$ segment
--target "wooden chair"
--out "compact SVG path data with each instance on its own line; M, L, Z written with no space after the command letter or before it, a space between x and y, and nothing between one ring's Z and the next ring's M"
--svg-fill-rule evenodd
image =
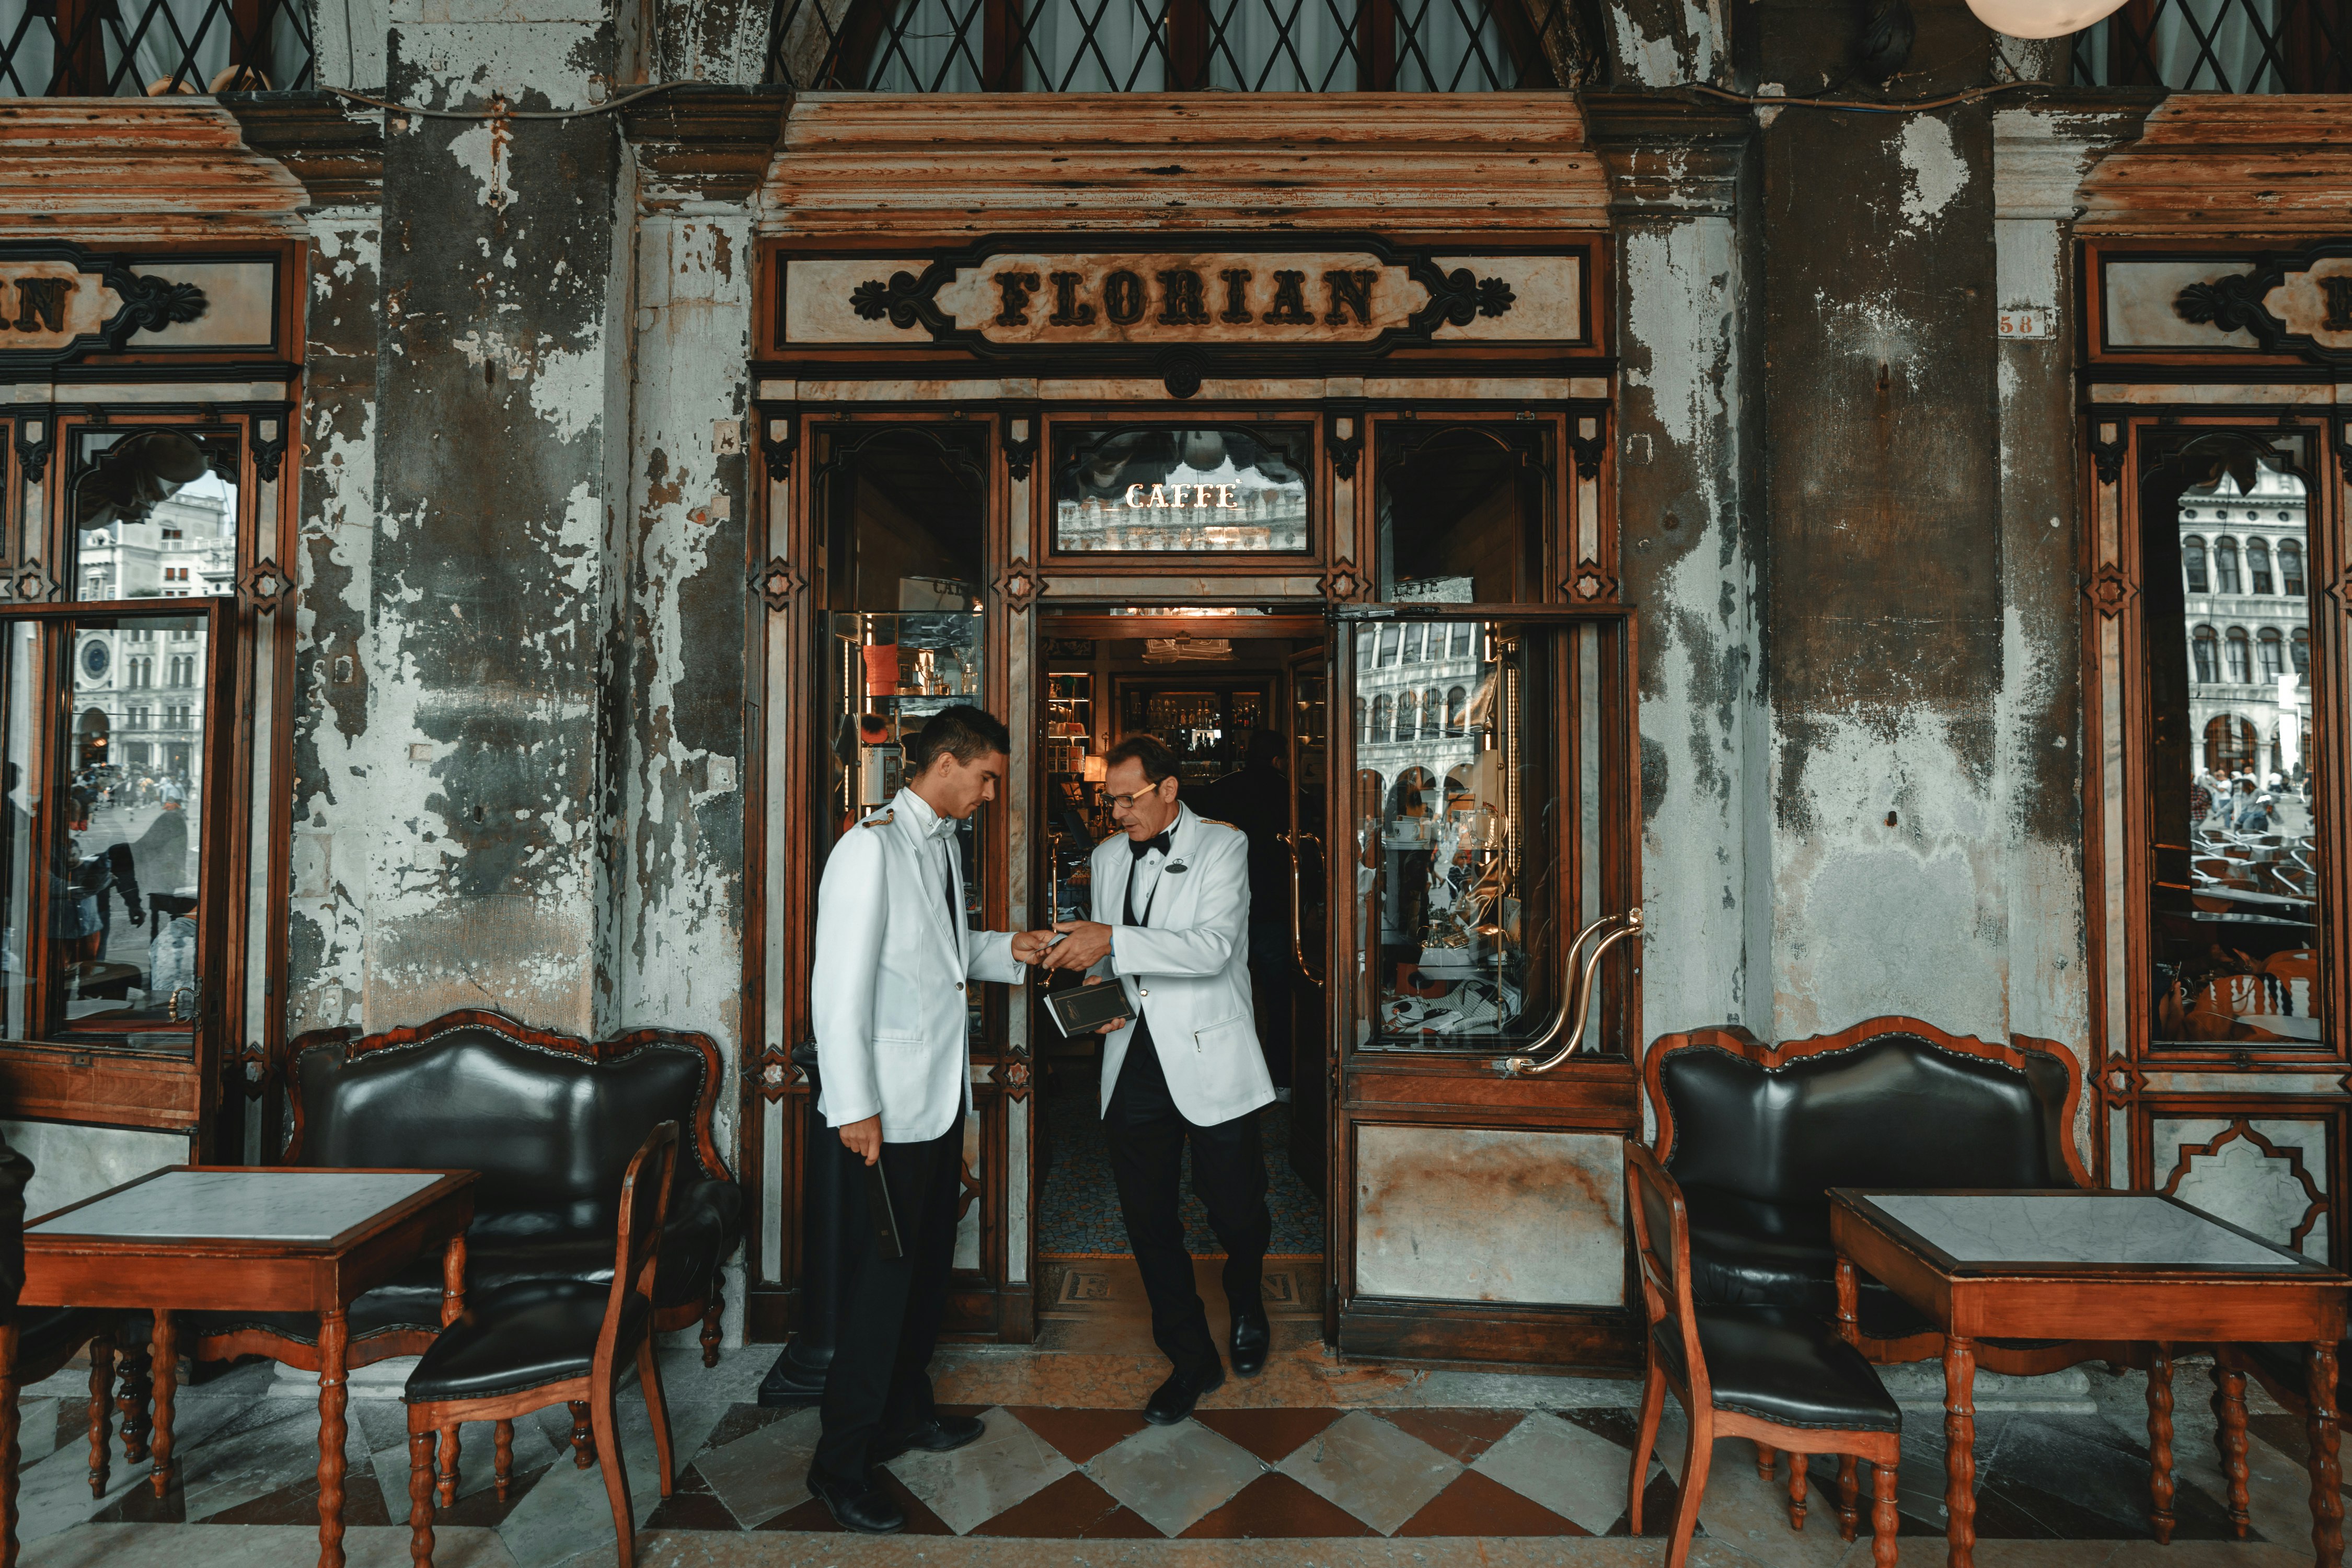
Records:
M674 1478L671 1436L652 1339L656 1267L678 1151L678 1126L667 1121L653 1129L629 1163L622 1184L614 1277L608 1289L580 1280L549 1279L518 1285L473 1303L426 1351L407 1382L413 1562L423 1568L432 1563L436 1441L452 1446L464 1421L500 1422L496 1468L502 1494L511 1474L510 1424L514 1418L556 1404L586 1406L614 1519L621 1568L634 1564L634 1516L613 1404L617 1379L634 1359L653 1426L664 1498L671 1494Z
M109 1446L117 1314L110 1311L69 1308L17 1309L11 1321L0 1325L0 1568L14 1568L18 1560L17 1500L19 1478L18 1402L22 1387L43 1381L64 1368L86 1343L89 1351L89 1483L93 1498L104 1497L110 1471Z
M1639 1535L1647 1468L1669 1389L1686 1412L1689 1433L1677 1511L1665 1559L1666 1568L1678 1568L1688 1557L1717 1438L1739 1436L1790 1454L1791 1527L1802 1528L1808 1454L1840 1455L1840 1531L1851 1542L1858 1530L1854 1461L1866 1458L1873 1466L1874 1563L1890 1568L1896 1561L1897 1513L1895 1497L1901 1411L1859 1352L1811 1311L1776 1306L1696 1306L1692 1300L1688 1213L1679 1186L1648 1149L1626 1142L1627 1177L1647 1322L1645 1378L1629 1491L1628 1529Z

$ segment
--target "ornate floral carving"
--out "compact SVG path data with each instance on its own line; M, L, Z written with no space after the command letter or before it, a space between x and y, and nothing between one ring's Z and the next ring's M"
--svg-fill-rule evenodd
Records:
M1016 557L1006 564L996 579L995 587L1006 608L1016 615L1025 613L1044 588L1044 582L1025 557Z
M1566 584L1570 595L1580 603L1594 604L1613 601L1617 595L1617 582L1604 573L1598 563L1588 559L1580 563Z
M265 558L250 564L237 580L237 593L247 607L257 614L270 614L280 610L290 596L291 584L274 559Z
M1321 578L1318 584L1325 599L1333 602L1346 602L1360 597L1368 585L1350 558L1341 557L1332 566Z
M772 611L782 613L805 584L806 579L798 567L780 557L773 557L753 576L753 584L761 595Z
M2104 616L2111 617L2120 613L2137 590L2117 566L2110 564L2101 568L2085 586L2084 592Z

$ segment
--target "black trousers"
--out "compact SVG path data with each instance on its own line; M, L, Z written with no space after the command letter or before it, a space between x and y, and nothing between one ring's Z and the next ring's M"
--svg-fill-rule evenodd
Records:
M881 1257L870 1226L863 1226L855 1273L841 1305L835 1355L829 1366L821 1408L822 1428L813 1468L839 1481L862 1483L869 1474L869 1455L883 1436L929 1420L935 1412L927 1369L942 1320L955 1240L965 1117L960 1108L950 1127L938 1138L918 1142L884 1142L879 1159L905 1249L898 1259ZM849 1176L861 1194L869 1179L861 1167Z
M1185 1145L1192 1147L1193 1187L1227 1256L1223 1279L1229 1304L1241 1311L1259 1309L1264 1257L1272 1234L1265 1171L1257 1111L1207 1127L1188 1121L1175 1107L1147 1025L1138 1024L1107 1111L1106 1138L1123 1218L1151 1307L1154 1340L1180 1373L1205 1373L1222 1363L1195 1283L1181 1216L1180 1180Z

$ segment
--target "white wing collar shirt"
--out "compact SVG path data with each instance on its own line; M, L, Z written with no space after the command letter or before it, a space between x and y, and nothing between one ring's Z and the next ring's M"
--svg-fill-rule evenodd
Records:
M963 909L963 891L954 837L958 823L937 813L911 789L902 789L889 806L870 816L835 843L820 885L812 985L813 1016L819 1056L819 1112L836 1129L879 1114L886 1142L912 1142L938 1138L952 1123L958 1106L971 1109L967 1037L967 990L973 981L1023 982L1027 967L1012 958L1010 932L975 932L950 911Z
M1200 816L1181 803L1167 848L1135 857L1126 835L1114 835L1098 846L1092 859L1093 920L1114 928L1110 952L1090 972L1095 978L1117 977L1128 992L1131 1018L1147 1018L1172 1100L1184 1117L1196 1125L1215 1125L1275 1101L1274 1089L1255 1033L1246 936L1250 897L1246 837L1233 826ZM1106 1039L1101 1093L1105 1114L1137 1026L1132 1022ZM1130 879L1136 924L1125 923Z

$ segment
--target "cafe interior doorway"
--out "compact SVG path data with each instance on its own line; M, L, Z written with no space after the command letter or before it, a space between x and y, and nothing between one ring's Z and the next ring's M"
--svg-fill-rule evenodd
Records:
M1258 1036L1280 1098L1261 1117L1273 1228L1265 1275L1266 1308L1293 1335L1317 1336L1325 1292L1328 1044L1323 993L1309 973L1323 936L1321 835L1326 785L1324 719L1328 635L1319 607L1283 608L1082 606L1043 616L1039 634L1037 884L1059 919L1095 919L1088 877L1092 850L1115 831L1103 782L1105 752L1129 734L1152 733L1178 754L1181 801L1201 816L1233 824L1250 838L1250 963ZM1121 1217L1101 1119L1101 1037L1064 1037L1041 1002L1033 1019L1040 1079L1036 1196L1040 1343L1051 1348L1150 1351L1149 1314ZM1183 1209L1202 1297L1221 1342L1228 1323L1218 1274L1223 1253L1189 1183Z

